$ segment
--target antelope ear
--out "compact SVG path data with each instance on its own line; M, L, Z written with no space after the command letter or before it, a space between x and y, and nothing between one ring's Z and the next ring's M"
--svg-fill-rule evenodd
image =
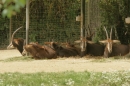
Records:
M122 43L118 40L113 40L113 43L117 44L121 44Z
M86 41L90 44L94 44L94 42L92 41Z
M98 42L101 43L106 44L107 42L107 40L102 40Z

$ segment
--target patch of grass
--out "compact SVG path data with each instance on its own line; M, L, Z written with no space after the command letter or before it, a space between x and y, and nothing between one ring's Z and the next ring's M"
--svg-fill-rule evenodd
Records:
M81 72L65 71L67 72L51 73L47 73L43 72L37 73L24 73L26 74L18 73L8 73L0 74L0 86L130 86L130 71L121 71L105 72L90 72L84 71L86 72Z
M124 56L128 59L130 59L130 52L126 55Z
M92 59L91 62L112 62L110 60L106 58L101 58L103 59Z
M124 56L113 56L115 57L104 58L92 59L92 62L109 62L113 61L124 60L129 59Z
M35 60L30 57L26 56L21 56L19 57L15 57L9 58L2 60L0 60L0 61L5 62L20 61L30 61Z

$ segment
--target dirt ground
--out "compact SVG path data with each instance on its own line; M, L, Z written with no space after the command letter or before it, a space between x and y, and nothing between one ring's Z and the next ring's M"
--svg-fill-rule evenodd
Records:
M0 73L11 72L17 72L26 73L43 72L55 72L72 71L78 72L87 71L104 72L108 71L109 72L114 71L125 70L129 70L130 72L130 60L126 59L118 60L110 60L102 62L94 61L92 60L94 59L77 58L76 59L72 58L64 58L62 59L58 59L46 60L48 59L43 60L39 60L25 61L17 61L7 62L3 62L1 61L0 64ZM9 58L11 58L17 56L21 56L21 55L18 51L14 49L15 50L0 50L0 60L3 60Z

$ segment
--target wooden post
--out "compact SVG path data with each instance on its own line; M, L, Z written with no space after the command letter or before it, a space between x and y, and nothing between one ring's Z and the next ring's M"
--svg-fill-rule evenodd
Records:
M26 46L28 43L28 39L29 41L28 37L29 25L29 0L26 0ZM28 53L25 55L28 56Z
M81 38L80 39L81 39L81 57L83 57L85 55L86 46L85 45L87 45L85 44L86 42L85 40L87 39L85 38L85 0L81 0ZM85 39L85 40L84 40Z

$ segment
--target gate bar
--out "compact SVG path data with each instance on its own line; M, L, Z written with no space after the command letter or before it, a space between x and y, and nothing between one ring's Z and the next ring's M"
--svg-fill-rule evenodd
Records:
M29 38L28 40L28 35L29 31L28 33L29 29L29 0L26 0L26 46L28 43ZM26 56L28 56L28 53L26 53Z
M81 41L81 56L82 58L85 54L86 46L84 45L86 45L85 32L85 0L81 0L81 39L80 37ZM84 39L85 39L85 40L84 41Z

